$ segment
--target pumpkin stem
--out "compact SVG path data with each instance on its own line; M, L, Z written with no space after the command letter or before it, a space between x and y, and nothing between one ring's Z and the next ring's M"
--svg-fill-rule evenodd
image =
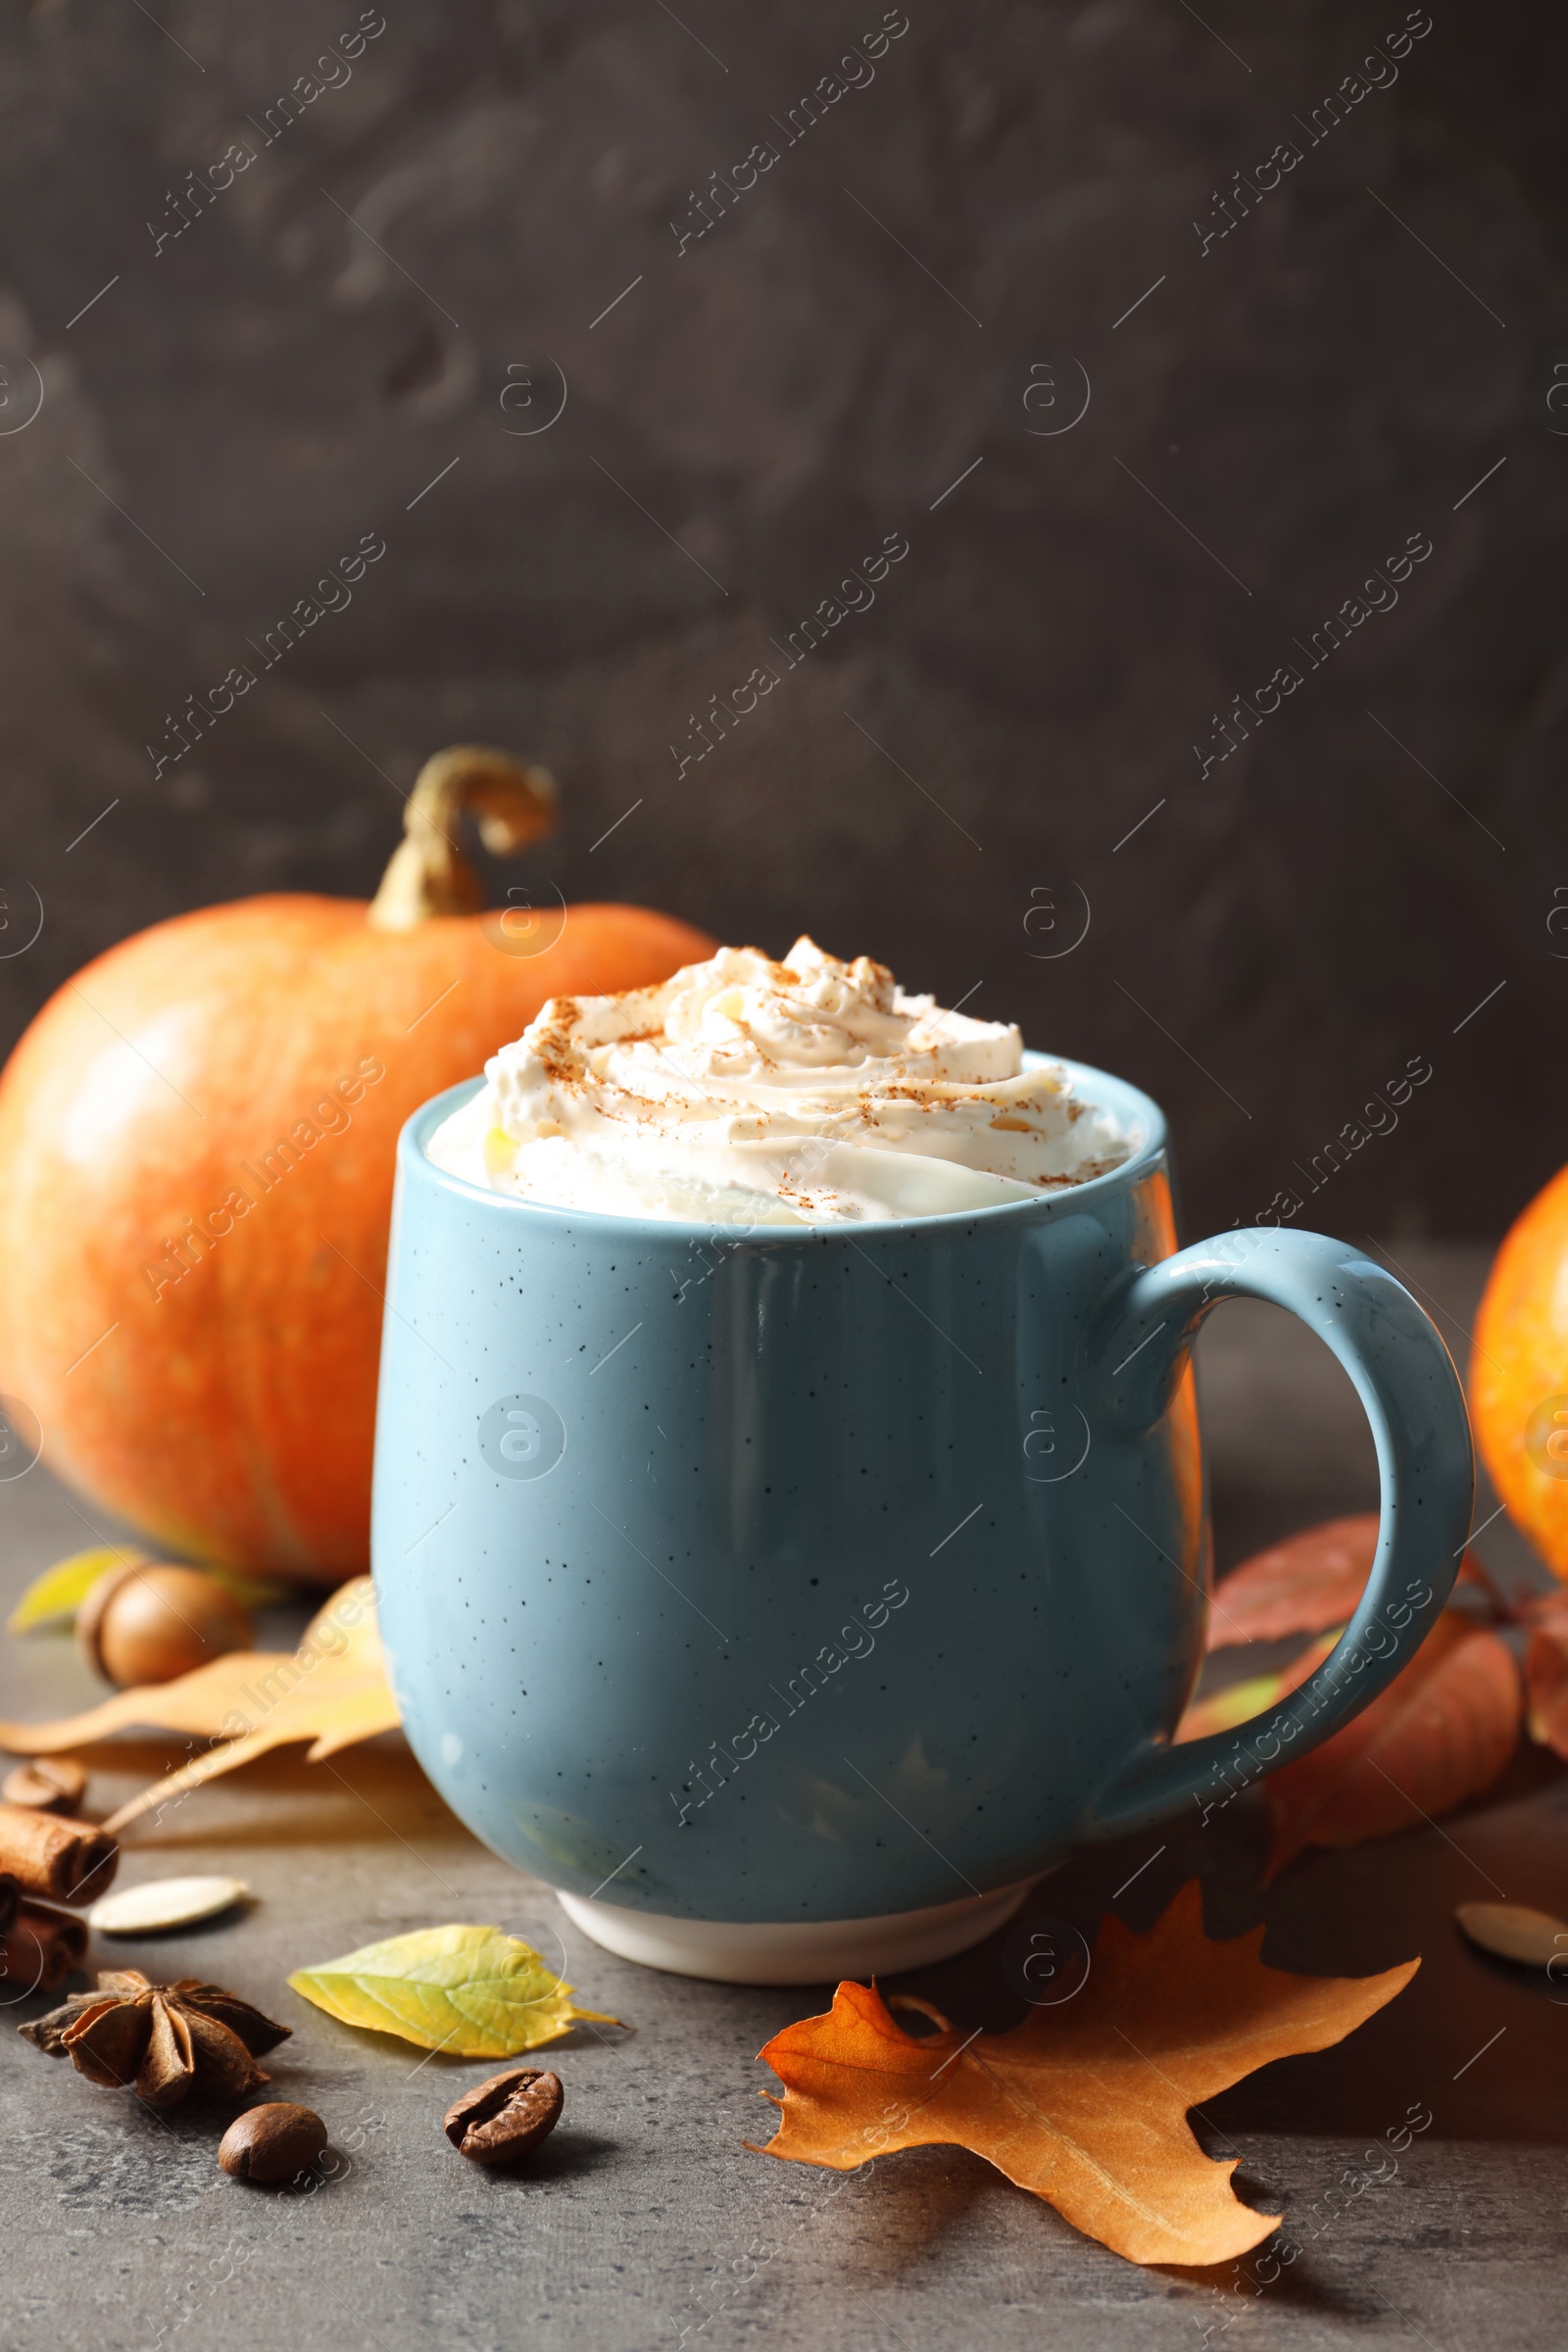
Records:
M465 809L473 813L483 845L493 856L512 856L555 829L558 801L556 781L548 771L489 746L460 745L437 753L424 763L405 808L405 835L388 863L367 919L374 927L391 931L410 931L432 916L475 913L483 905L479 881L458 842L460 821Z

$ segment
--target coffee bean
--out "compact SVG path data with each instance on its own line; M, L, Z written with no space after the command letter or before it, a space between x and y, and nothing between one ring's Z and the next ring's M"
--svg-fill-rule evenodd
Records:
M327 2144L327 2131L319 2116L305 2106L284 2102L269 2102L251 2108L240 2115L224 2133L218 2152L220 2168L233 2177L258 2182L275 2182L290 2180L314 2164Z
M486 2165L508 2164L533 2151L551 2133L564 2108L564 2088L555 2073L518 2067L487 2080L459 2099L446 2114L443 2127L451 2142L466 2157Z
M88 1780L84 1768L71 1758L42 1758L15 1767L0 1784L0 1797L5 1803L36 1809L73 1814L78 1810Z

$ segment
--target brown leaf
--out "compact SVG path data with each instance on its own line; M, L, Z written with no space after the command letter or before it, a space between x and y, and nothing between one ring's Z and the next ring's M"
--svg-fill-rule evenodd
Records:
M1295 1633L1319 1633L1346 1623L1357 1605L1371 1570L1380 1524L1377 1512L1336 1519L1300 1532L1250 1558L1218 1585L1211 1597L1207 1647L1211 1650L1257 1641L1273 1641Z
M1511 1756L1519 1736L1522 1702L1518 1670L1504 1642L1454 1611L1445 1611L1409 1663L1361 1714L1317 1748L1279 1769L1264 1783L1275 1831L1267 1869L1270 1878L1307 1846L1347 1846L1398 1832L1446 1813L1491 1786Z
M1531 1740L1551 1748L1559 1757L1568 1758L1568 1604L1557 1602L1544 1605L1535 1613L1523 1667L1527 1706L1527 1724Z
M309 1739L308 1761L319 1761L349 1744L398 1727L400 1717L382 1666L370 1579L365 1576L344 1586L313 1620L296 1653L231 1652L169 1683L126 1690L80 1715L38 1725L0 1722L0 1746L20 1754L47 1754L79 1747L130 1726L150 1726L222 1741L125 1803L102 1827L109 1836L155 1807L282 1744Z
M1211 1650L1343 1626L1354 1612L1369 1577L1377 1545L1380 1516L1376 1512L1339 1518L1302 1531L1250 1558L1220 1582L1211 1595L1207 1646ZM1460 1566L1459 1581L1494 1592L1480 1562L1467 1549Z
M1229 2183L1236 2164L1205 2157L1185 2122L1187 2112L1275 2058L1334 2045L1403 1988L1418 1960L1366 1980L1305 1978L1268 1969L1258 1958L1263 1930L1225 1943L1203 1938L1200 1888L1192 1883L1146 1936L1137 1936L1112 1914L1104 1919L1085 1984L1070 2006L1037 2010L1011 2033L966 2036L951 2025L918 2041L902 2033L874 1986L840 1984L830 2012L785 2029L760 2054L785 2084L780 2130L765 2153L846 2172L889 2151L930 2144L961 2145L986 2158L1018 2185L1046 2198L1076 2228L1136 2262L1204 2265L1238 2257L1269 2236L1279 2219L1240 2204Z

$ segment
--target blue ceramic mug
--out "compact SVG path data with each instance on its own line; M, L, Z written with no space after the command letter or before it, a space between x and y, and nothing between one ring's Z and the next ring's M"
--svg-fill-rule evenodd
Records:
M1102 1072L1067 1063L1078 1091L1114 1111L1140 1141L1124 1166L1057 1193L974 1212L854 1225L727 1229L565 1210L491 1192L432 1167L422 1147L477 1080L424 1105L400 1138L376 1440L372 1555L388 1665L412 1747L452 1809L495 1851L554 1886L579 1926L624 1955L695 1975L782 1984L918 1965L977 1941L1075 1844L1211 1806L1349 1720L1405 1662L1444 1605L1470 1524L1474 1469L1462 1391L1441 1337L1402 1285L1352 1248L1310 1233L1251 1228L1176 1250L1162 1116L1151 1099ZM1338 1647L1298 1691L1239 1731L1171 1746L1202 1658L1211 1546L1190 1345L1215 1300L1240 1295L1288 1306L1328 1344L1355 1383L1373 1427L1382 1478L1381 1539L1366 1594Z

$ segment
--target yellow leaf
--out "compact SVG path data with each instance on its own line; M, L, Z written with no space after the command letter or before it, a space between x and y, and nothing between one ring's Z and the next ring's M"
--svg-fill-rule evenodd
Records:
M133 1726L148 1726L223 1742L129 1800L102 1826L112 1835L153 1808L278 1745L309 1740L311 1761L319 1760L347 1744L398 1727L399 1715L382 1667L371 1580L362 1576L341 1588L312 1621L296 1653L236 1652L223 1655L169 1683L125 1690L81 1714L42 1725L0 1722L0 1746L18 1754L51 1754L77 1748Z
M115 1567L146 1564L150 1555L138 1549L102 1546L81 1550L52 1565L26 1588L7 1622L7 1631L17 1637L47 1627L70 1626L88 1591L106 1572Z
M571 1987L556 1977L532 1946L492 1927L450 1925L399 1936L288 1977L295 1991L347 2025L393 2034L422 2048L475 2057L511 2056L560 2038L578 2018L615 2024L615 2020L573 2006Z
M27 1587L7 1622L7 1630L16 1637L43 1629L69 1629L92 1586L112 1568L149 1565L153 1556L137 1547L97 1546L77 1552L54 1564ZM295 1597L297 1588L275 1579L254 1577L238 1570L208 1564L201 1571L224 1588L249 1611L275 1605Z

